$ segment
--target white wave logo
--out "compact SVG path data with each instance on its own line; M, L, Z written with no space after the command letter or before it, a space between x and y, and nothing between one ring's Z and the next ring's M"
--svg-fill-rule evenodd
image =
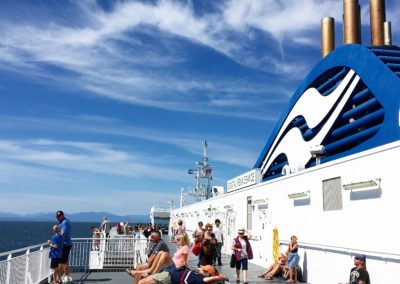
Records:
M290 171L294 172L305 168L306 163L311 159L310 147L316 145L320 145L341 112L346 103L353 92L360 78L353 70L350 70L337 88L329 96L322 96L316 88L310 88L306 90L296 103L286 118L268 152L262 163L261 168L263 176L279 154L285 154L287 158ZM312 129L322 122L327 115L336 103L337 105L330 116L317 134L309 141L305 141L299 128L292 128L282 137L289 124L297 117L303 116L309 128Z

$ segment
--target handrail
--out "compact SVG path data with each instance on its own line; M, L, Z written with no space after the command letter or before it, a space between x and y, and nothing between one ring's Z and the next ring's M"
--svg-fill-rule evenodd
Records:
M139 263L147 260L148 239L144 238L136 238L132 236L127 236L121 235L108 238L103 237L93 238L73 238L73 248L71 251L69 263L70 269L75 270L99 269L108 268L119 268L134 267ZM39 283L43 280L51 275L49 254L50 248L47 243L40 244L10 251L0 254L5 259L0 261L0 283L22 283L21 278L26 283Z
M25 247L18 249L1 253L0 254L0 258L6 256L18 253L24 253L29 250L38 249L42 248L40 247L44 247L49 244L45 243L41 243L36 245Z
M364 250L357 249L353 248L334 246L322 244L310 243L302 242L298 242L299 247L302 248L306 248L324 250L330 250L344 253L349 254L360 254L360 253L377 258L385 258L383 259L392 258L400 258L400 254L396 253L387 252L383 252ZM281 240L279 244L280 245L287 245L291 242L288 240Z

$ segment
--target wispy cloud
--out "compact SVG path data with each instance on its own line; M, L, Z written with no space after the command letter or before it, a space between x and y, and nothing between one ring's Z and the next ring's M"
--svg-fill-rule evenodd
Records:
M337 10L337 1L291 1L279 2L267 0L263 1L228 1L217 5L212 13L201 15L196 14L192 4L178 1L159 1L154 4L135 2L116 2L110 11L105 11L93 2L71 2L71 8L77 16L73 19L48 18L46 24L38 17L30 21L12 22L7 18L0 22L0 49L2 68L48 78L64 86L86 90L98 95L129 103L177 111L201 112L217 115L236 116L259 119L267 119L257 111L248 112L243 106L250 95L257 99L266 96L269 100L288 99L274 91L286 94L293 90L288 87L291 79L287 77L275 80L266 80L264 84L255 84L249 79L239 81L226 76L215 78L202 74L187 72L186 63L189 45L212 49L245 68L261 70L267 74L289 74L293 77L302 76L309 67L307 62L292 62L293 56L286 55L280 59L282 40L287 39L288 43L315 44L309 35L310 29L318 27L320 15ZM260 56L252 46L259 36L253 34L257 31L262 31L270 42L258 47L265 50L266 55ZM53 72L54 67L60 68L60 73ZM169 98L167 103L163 99L166 94ZM46 66L52 66L49 72ZM282 84L283 79L289 83Z
M29 164L35 166L39 165L48 167L54 169L65 169L76 172L85 172L125 177L153 177L153 172L157 171L157 178L171 180L184 180L184 173L172 168L168 168L161 164L159 157L146 156L142 154L122 151L114 149L108 145L99 143L91 143L64 141L36 140L13 141L7 140L0 140L0 153L4 160L21 163L25 163L25 168Z
M134 175L148 174L148 169L154 166L139 161L146 161L156 163L160 163L160 157L151 157L150 155L127 153L113 149L112 145L106 145L99 143L87 143L67 141L42 140L30 141L0 141L0 152L4 151L4 157L22 157L26 161L38 159L38 163L56 163L57 160L62 161L61 165L70 168L74 168L74 163L80 164L75 170L106 171L112 174L133 176ZM22 128L28 125L36 129L58 129L74 133L78 132L104 134L110 136L119 136L150 141L182 149L192 154L202 155L201 141L196 133L191 133L130 126L117 119L99 116L89 116L83 115L76 117L67 117L62 119L23 117L2 117L3 125L0 121L0 128L10 127L11 122L14 129ZM207 138L212 145L211 152L214 161L225 163L246 168L250 168L253 164L258 153L255 144L243 137L229 137L225 135L213 135ZM80 154L70 153L74 148L80 150ZM58 147L69 151L52 151ZM225 141L235 141L235 144L228 145ZM98 165L99 161L104 164L99 170ZM40 145L47 150L43 152L40 151ZM87 161L87 165L83 166L83 161ZM133 169L130 163L136 165ZM110 163L117 164L113 167ZM161 174L166 170L160 170ZM172 173L167 172L166 176Z

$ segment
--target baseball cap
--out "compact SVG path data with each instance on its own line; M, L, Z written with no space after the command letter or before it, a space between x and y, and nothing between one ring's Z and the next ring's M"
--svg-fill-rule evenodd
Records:
M62 216L64 215L63 211L60 210L56 212L56 215L57 217Z
M364 261L366 260L366 256L362 254L356 254L354 257L354 258Z
M204 266L200 266L201 270L211 275L212 276L216 275L216 271L214 267L210 265L206 265Z

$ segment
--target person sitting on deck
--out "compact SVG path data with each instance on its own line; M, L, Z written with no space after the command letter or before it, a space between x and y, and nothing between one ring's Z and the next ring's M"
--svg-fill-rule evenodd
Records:
M129 271L128 273L135 278L133 283L137 284L141 278L149 277L149 274L151 278L153 274L162 271L160 270L167 271L174 269L181 269L187 267L188 263L189 251L190 242L187 233L183 233L178 235L176 239L178 247L177 251L172 258L167 253L163 252L158 253L152 264L150 268L143 270Z
M152 231L150 235L150 237L152 244L148 252L148 260L145 262L141 263L137 265L136 270L141 271L151 268L153 264L158 262L158 258L156 262L155 261L157 256L160 252L164 252L165 253L169 256L169 250L168 246L161 237L160 233L157 231ZM127 269L126 272L129 274L133 275L131 269Z
M263 278L267 280L272 280L274 276L275 277L279 275L284 271L286 263L287 263L287 258L285 254L281 253L278 258L278 260L273 263L268 269L259 276L257 277L262 278Z
M167 272L166 271L159 273L153 275L153 277L148 277L143 279L139 281L139 284L183 284L181 283L190 284L197 284L212 283L219 282L227 280L227 277L223 274L219 274L217 270L211 265L207 265L205 266L201 266L199 272L192 271L186 268L176 269L171 270Z

